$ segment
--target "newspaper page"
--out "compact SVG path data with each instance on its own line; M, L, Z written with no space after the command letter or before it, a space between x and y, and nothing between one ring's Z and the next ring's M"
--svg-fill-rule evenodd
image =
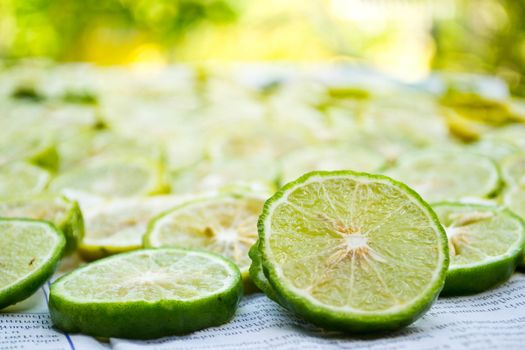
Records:
M398 350L407 349L433 350L450 349L523 349L525 345L525 275L517 272L511 280L498 288L475 296L440 298L423 317L410 326L397 332L378 335L358 336L324 331L296 317L260 293L247 296L242 301L234 319L225 325L200 331L184 336L177 336L147 341L137 341L118 339L111 339L106 343L87 336L63 333L53 328L47 309L48 283L26 301L0 312L0 350L31 349L54 350L114 349L121 350L161 350L218 349L222 350L245 349L345 349L373 350L378 349Z

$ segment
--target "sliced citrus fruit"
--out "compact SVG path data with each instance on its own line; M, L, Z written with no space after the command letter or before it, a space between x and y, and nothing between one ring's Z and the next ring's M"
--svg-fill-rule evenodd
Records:
M58 328L67 332L79 332L94 336L145 339L185 333L222 324L233 317L242 294L240 271L232 262L215 254L197 251L170 248L162 249L141 250L112 256L86 265L60 278L51 285L49 304L49 308L53 324Z
M493 160L487 157L473 153L453 151L442 151L430 150L415 153L402 157L395 167L386 171L387 175L405 183L413 188L427 201L460 200L472 198L485 198L495 195L499 190L502 184L498 167Z
M507 280L513 273L517 265L521 262L525 243L525 224L522 219L507 209L495 206L455 203L437 203L433 207L448 235L450 258L450 264L444 288L442 294L457 295L477 293L491 288Z
M255 158L251 159L244 159L234 158L234 159L215 161L202 161L192 166L177 170L173 174L171 185L172 191L177 194L188 193L198 193L214 191L229 192L239 189L244 189L249 192L254 192L269 195L275 191L275 186L279 171L275 161L268 159Z
M525 151L525 139L523 136L525 132L525 125L520 123L518 124L512 124L502 127L495 129L483 136L485 139L489 139L500 140L508 142Z
M55 144L50 141L50 140L38 137L21 135L18 133L14 133L0 140L0 165L15 161L24 160L51 171L57 170L59 163L59 156Z
M167 189L164 181L162 168L161 164L140 158L126 159L99 159L81 166L73 169L59 176L51 183L50 188L55 191L60 191L65 194L69 193L82 192L89 193L106 197L126 197L164 193Z
M503 161L501 165L502 169L503 176L505 180L508 185L520 185L525 184L525 153L516 153L518 154L511 155L505 159Z
M308 173L286 185L266 202L259 220L259 249L265 274L274 289L281 304L313 323L327 328L355 332L365 332L391 330L409 324L422 315L436 298L443 286L448 266L448 249L446 235L430 206L415 192L403 184L384 176L346 171Z
M0 268L0 309L25 299L31 295L52 275L61 256L65 245L65 240L62 234L51 224L43 221L20 219L0 218L0 225Z
M508 142L500 140L490 139L482 139L475 143L470 145L467 149L469 152L476 153L487 156L499 163L511 155L519 152L519 148Z
M92 260L118 253L137 249L141 248L143 236L146 232L148 223L152 218L173 207L185 200L181 197L165 196L161 196L161 198L151 197L143 199L121 199L103 202L98 203L96 206L88 206L84 211L86 233L79 250L80 255L85 259Z
M282 159L283 169L283 181L286 183L309 171L322 170L335 170L348 169L356 171L373 172L379 169L385 163L385 159L377 152L375 152L371 149L348 144L349 145L320 146L307 148L302 148L298 151L292 152Z
M173 246L185 248L198 248L208 250L225 256L233 260L239 267L246 282L250 263L248 252L257 239L257 219L262 209L264 200L258 197L225 195L191 201L175 208L156 219L150 226L144 240L145 247L162 247Z
M37 166L22 162L20 163L11 163L0 166L0 197L5 198L36 194L42 192L49 182L50 176L49 172Z
M35 196L6 200L0 202L0 217L28 218L33 219L50 221L63 232L67 241L65 251L67 253L71 253L76 250L84 235L84 224L82 215L78 203L70 200L63 196L57 195L40 195Z

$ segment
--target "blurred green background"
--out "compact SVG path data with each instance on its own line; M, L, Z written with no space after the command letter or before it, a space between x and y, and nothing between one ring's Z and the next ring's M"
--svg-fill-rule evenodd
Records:
M276 60L310 62L341 60L364 62L405 81L412 81L425 77L431 69L477 72L493 74L505 78L514 94L525 96L525 1L519 0L435 1L397 0L253 0L249 1L235 0L59 0L0 0L0 56L5 62L30 57L45 57L59 62L86 61L102 65L123 64L139 64L159 66L175 62L230 61L261 61Z

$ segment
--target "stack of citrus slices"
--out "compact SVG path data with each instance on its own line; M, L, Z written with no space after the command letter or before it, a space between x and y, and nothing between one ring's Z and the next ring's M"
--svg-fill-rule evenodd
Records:
M524 267L525 167L525 118L520 100L501 93L488 96L482 78L468 75L468 90L441 75L436 77L442 89L417 89L385 80L363 81L344 68L331 66L323 70L280 67L266 79L250 79L253 66L175 66L148 77L122 69L79 66L34 66L27 62L0 72L0 276L0 309L25 299L52 277L49 308L54 325L59 329L101 337L150 338L186 333L226 322L234 316L242 293L262 292L283 307L318 326L350 333L395 330L417 320L440 294L449 296L478 293L495 287L509 279L517 267Z

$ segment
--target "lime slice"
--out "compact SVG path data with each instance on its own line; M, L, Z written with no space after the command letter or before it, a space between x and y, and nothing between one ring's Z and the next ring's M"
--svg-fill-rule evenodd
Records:
M0 309L25 299L31 295L52 275L61 256L65 245L65 240L62 234L52 225L43 221L0 218L0 225L0 268Z
M282 161L283 167L283 179L285 183L290 181L307 172L317 170L334 170L349 169L357 171L374 172L384 165L385 160L379 153L367 148L349 144L347 145L340 145L303 148L297 151L289 153Z
M178 194L183 193L198 193L214 191L229 192L236 191L236 189L244 189L249 192L254 192L264 194L267 196L274 192L279 170L274 160L257 158L247 159L233 158L228 160L212 161L202 161L192 166L174 172L171 183L171 187L173 192Z
M442 294L457 295L477 293L491 288L509 279L518 264L522 259L523 249L525 245L525 222L507 209L491 206L455 203L441 203L432 205L446 231L449 241L450 263L444 288Z
M431 208L415 192L404 185L384 176L346 171L312 172L285 186L266 202L259 223L259 249L265 274L276 293L281 304L319 326L346 331L365 332L396 329L412 322L423 314L435 299L443 286L448 265L448 251L446 235Z
M11 134L0 140L0 165L15 161L25 160L35 165L42 167L51 171L57 170L59 162L59 157L55 144L47 140L34 137L29 137L15 133L16 134Z
M144 157L152 159L159 159L161 152L160 147L151 143L147 142L148 137L134 137L126 136L111 130L98 130L92 128L88 129L73 129L66 133L61 133L58 146L61 156L61 170L67 169L68 170L81 163L97 157L130 157L134 155L137 157Z
M484 137L486 139L491 139L504 141L508 142L525 151L525 139L523 136L525 132L525 124L511 124L509 125L495 129L491 132L486 134Z
M248 280L250 261L248 255L249 249L255 242L257 238L257 219L262 209L264 200L257 197L243 196L245 197L222 195L188 202L166 213L155 220L151 225L144 239L145 247L160 247L173 246L185 248L198 248L208 250L220 254L233 260L239 267L245 280Z
M84 192L107 197L126 197L164 193L167 189L163 177L162 166L155 162L142 159L122 159L111 159L97 160L76 168L57 177L50 185L51 189L55 191L61 191L67 195L68 192Z
M106 258L80 268L62 277L51 285L49 304L49 309L54 326L66 332L80 332L94 336L145 339L185 333L208 327L220 325L233 317L242 293L241 279L239 270L233 263L217 255L204 252L179 249L152 249L135 251Z
M36 194L44 190L50 178L49 172L39 167L26 163L12 163L0 166L0 198L4 198L29 195Z
M505 159L511 155L519 152L519 148L508 142L499 140L491 139L483 139L471 145L468 148L469 152L480 154L489 157L498 163Z
M77 201L71 201L65 197L58 195L40 195L31 197L12 199L0 202L0 217L26 218L50 221L65 234L66 242L65 253L73 253L84 236L84 224L81 212Z
M525 153L519 153L510 156L505 159L501 164L503 176L505 180L508 185L518 185L525 184Z
M396 166L385 173L390 176L409 185L421 195L427 201L460 200L471 198L487 198L497 193L501 186L501 182L498 167L490 158L480 155L466 152L429 150L415 153L401 158Z
M92 260L118 253L137 249L141 248L143 236L146 232L148 223L152 218L167 210L180 204L183 199L182 197L167 196L161 199L153 197L145 199L136 200L132 199L125 199L102 202L92 207L87 207L84 211L86 233L79 250L82 257L87 260Z

